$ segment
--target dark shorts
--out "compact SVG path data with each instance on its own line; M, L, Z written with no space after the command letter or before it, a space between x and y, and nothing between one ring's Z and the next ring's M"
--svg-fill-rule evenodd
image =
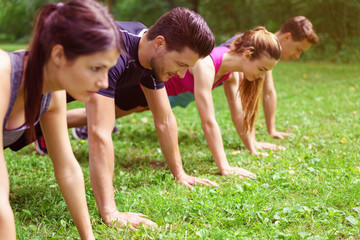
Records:
M15 142L9 146L8 147L14 151L17 151L30 144L40 137L42 134L40 123L39 122L35 125L36 139L27 139L26 136L26 132ZM67 94L67 103L74 101L75 101L75 99L71 97L71 96Z
M140 86L141 85L135 85L131 87L117 89L115 95L115 105L122 110L130 110L136 107L140 106L144 107L148 106L148 104L146 100L146 98Z
M14 151L17 151L28 145L33 142L39 137L43 134L42 133L41 128L39 123L35 125L35 127L36 139L30 139L26 138L26 130L25 132L17 141L10 145L6 147L4 147L4 149L9 148Z

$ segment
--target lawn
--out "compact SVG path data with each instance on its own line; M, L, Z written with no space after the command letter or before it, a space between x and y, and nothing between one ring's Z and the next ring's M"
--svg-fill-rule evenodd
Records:
M252 180L220 175L205 141L195 103L184 109L178 107L173 110L178 122L180 148L184 167L188 174L209 179L218 183L220 188L197 186L192 190L176 184L160 152L150 112L135 114L116 120L120 133L113 135L116 153L116 163L114 181L116 202L120 211L142 212L159 225L157 230L141 228L137 231L107 227L102 221L97 209L89 179L89 170L87 141L76 141L71 137L74 152L84 171L88 203L96 239L359 239L360 195L359 145L360 133L360 74L358 65L348 65L316 62L304 63L279 63L273 73L278 96L278 103L276 119L277 129L291 132L291 136L282 140L270 138L267 134L262 111L256 124L257 140L280 144L286 147L285 151L268 151L269 157L252 157L244 147L233 126L222 86L213 91L217 120L220 126L228 159L231 165L245 168L257 174L257 178ZM36 155L33 145L18 152L5 151L11 186L10 200L15 214L18 239L75 239L79 237L62 198L52 172L53 168L49 158ZM73 108L79 105L73 104L68 107Z
M16 44L8 43L10 44L6 43L0 43L0 49L7 51L13 51L21 49L25 49L27 46L24 44Z

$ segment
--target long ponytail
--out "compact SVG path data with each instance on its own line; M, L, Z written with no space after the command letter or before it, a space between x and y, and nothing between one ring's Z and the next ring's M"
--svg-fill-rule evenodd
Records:
M239 92L241 99L242 107L244 111L244 132L250 131L253 129L255 121L257 117L258 112L258 108L260 100L260 94L262 90L264 79L254 80L256 81L248 81L248 80L244 78L240 80L239 91Z
M34 23L34 28L31 41L29 45L28 61L26 66L24 83L25 93L24 97L25 105L25 124L30 128L27 134L28 139L33 139L35 133L33 127L39 115L39 111L41 104L43 84L43 70L45 65L49 59L53 46L59 44L63 46L65 56L69 61L75 59L79 56L95 53L113 48L117 48L121 53L122 47L122 41L120 33L113 18L104 6L94 0L70 0L65 3L47 4L40 9Z
M25 72L25 76L24 85L25 93L24 97L25 103L25 124L30 127L30 131L28 131L28 137L33 137L34 133L33 126L39 114L42 96L43 76L43 68L48 57L41 37L45 33L41 33L41 31L46 31L45 24L46 20L56 9L56 4L50 4L43 7L39 12L36 18L35 23L35 27L33 33L32 40L29 46L28 60Z

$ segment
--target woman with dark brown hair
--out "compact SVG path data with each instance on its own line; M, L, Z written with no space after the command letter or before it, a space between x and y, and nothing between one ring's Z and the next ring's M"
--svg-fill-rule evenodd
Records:
M88 101L92 95L101 88L108 88L108 71L115 63L120 54L122 41L114 21L111 16L103 6L94 0L70 0L65 3L49 4L42 7L39 12L35 21L32 39L28 51L8 52L0 50L0 123L3 125L1 143L3 147L0 154L0 235L2 239L16 239L14 217L9 200L9 179L3 149L10 147L25 133L29 140L35 136L34 125L39 122L41 126L48 147L49 155L53 163L55 176L70 213L82 239L94 239L86 202L83 176L82 171L72 151L67 131L66 112L66 97L65 90L79 101Z

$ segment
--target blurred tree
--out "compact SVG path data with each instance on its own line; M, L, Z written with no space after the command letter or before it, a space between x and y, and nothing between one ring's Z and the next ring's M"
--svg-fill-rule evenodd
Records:
M312 22L320 37L320 42L316 55L332 55L343 56L351 54L351 51L345 49L357 49L360 42L360 0L200 0L105 0L101 0L110 10L118 21L139 21L149 27L164 13L177 6L187 7L201 14L208 23L215 36L217 44L223 42L238 32L242 32L260 25L266 26L269 31L276 32L286 20L294 16L301 15L308 17ZM6 38L10 41L26 41L31 31L31 27L36 11L40 6L49 2L55 2L59 0L0 0L0 39Z
M58 2L55 0L8 0L3 3L7 6L0 11L0 24L1 34L6 35L9 41L27 42L31 33L32 27L33 22L37 11L40 7L48 3L53 2Z

